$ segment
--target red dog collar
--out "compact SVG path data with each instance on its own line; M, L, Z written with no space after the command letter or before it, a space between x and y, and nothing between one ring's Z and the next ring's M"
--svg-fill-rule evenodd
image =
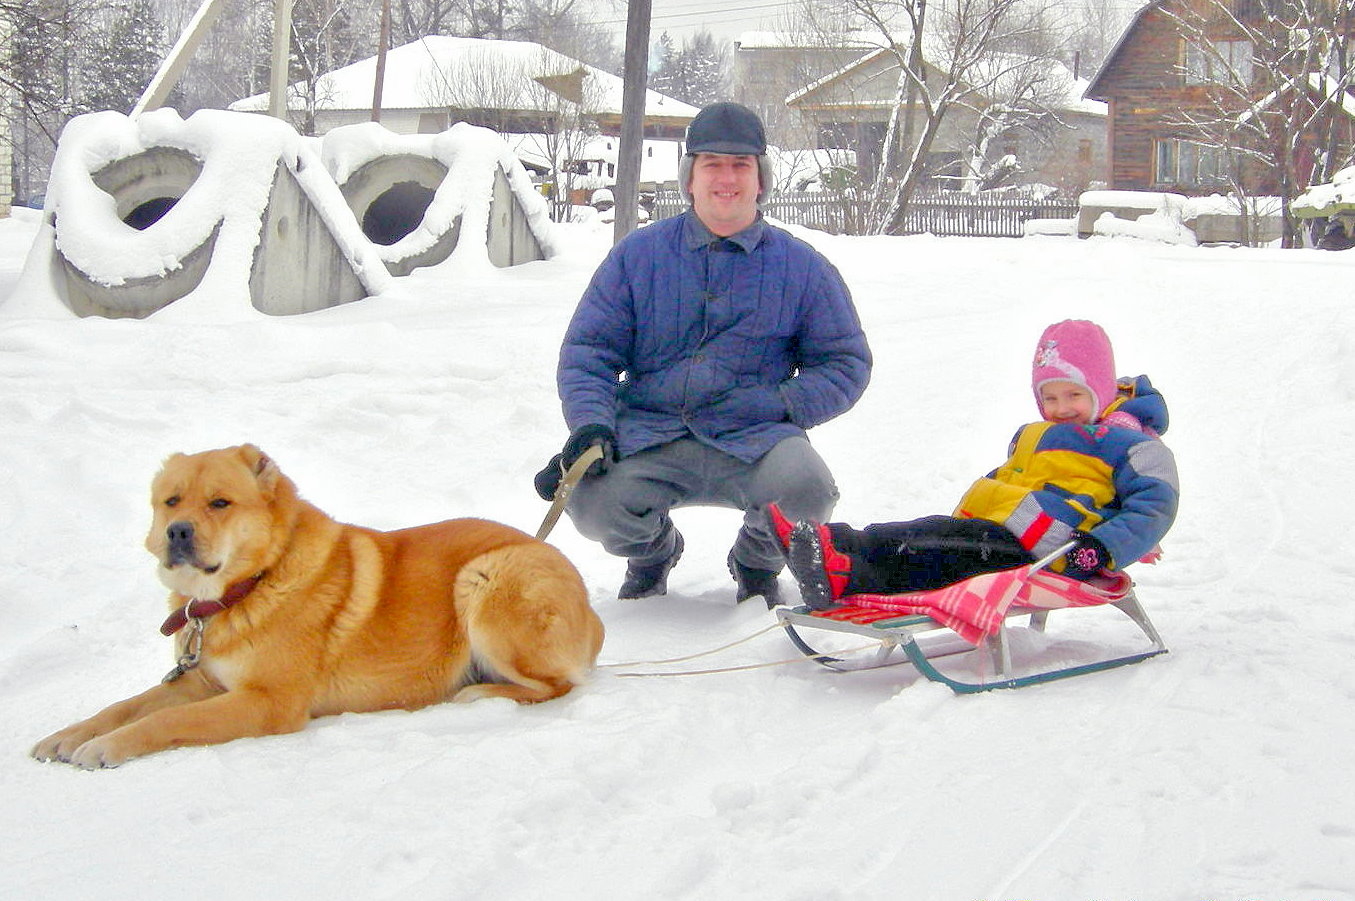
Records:
M159 629L163 635L169 636L174 634L185 626L190 618L203 619L224 611L245 598L257 585L263 577L263 573L230 585L220 599L208 601L191 598L181 607L173 611Z

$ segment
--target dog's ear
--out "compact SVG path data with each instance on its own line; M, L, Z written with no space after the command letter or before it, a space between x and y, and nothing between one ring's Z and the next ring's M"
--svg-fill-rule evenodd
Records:
M162 471L173 462L186 456L186 454L179 452L175 452L162 460L161 465L161 469Z
M280 475L280 470L271 458L259 448L252 444L246 444L239 449L247 465L252 471L259 483L261 488L268 492L273 490Z

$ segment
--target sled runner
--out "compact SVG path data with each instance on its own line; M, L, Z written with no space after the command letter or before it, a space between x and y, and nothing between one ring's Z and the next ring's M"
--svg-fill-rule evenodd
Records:
M1037 562L1017 568L979 575L944 588L896 595L855 595L843 598L838 606L818 611L805 606L775 608L778 620L797 649L830 668L845 672L909 662L928 679L943 683L958 693L973 693L1002 688L1017 688L1136 663L1168 651L1134 592L1132 580L1122 572L1081 582L1044 569L1067 550L1067 546ZM1027 616L1029 628L1042 633L1051 610L1095 606L1114 606L1135 623L1149 642L1145 650L1118 657L1012 676L1008 621ZM849 659L816 650L799 631L812 629L849 633L879 641L879 646L868 658ZM939 657L978 649L985 651L997 678L973 683L941 672L932 661Z

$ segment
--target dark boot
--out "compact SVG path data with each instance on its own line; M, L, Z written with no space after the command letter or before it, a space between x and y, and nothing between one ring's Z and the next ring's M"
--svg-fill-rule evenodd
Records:
M829 531L826 526L808 521L800 521L792 528L787 555L789 567L800 586L802 598L809 607L819 610L831 608L843 594L851 572L851 559L834 549Z
M731 551L727 560L728 569L736 582L736 604L757 596L762 597L770 610L780 602L778 578L778 572L751 568L737 561Z
M681 533L675 531L675 540L673 552L667 559L655 564L639 565L632 561L628 563L624 581L618 592L618 599L635 599L666 594L666 581L669 573L679 560L684 549L684 543Z

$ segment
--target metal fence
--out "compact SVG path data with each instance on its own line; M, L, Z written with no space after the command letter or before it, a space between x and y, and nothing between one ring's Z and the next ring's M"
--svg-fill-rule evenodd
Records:
M1077 200L1043 200L1013 192L978 194L943 192L914 194L899 234L922 234L998 237L1021 237L1024 222L1034 219L1066 219L1078 216ZM866 232L867 202L853 196L824 192L776 194L761 206L769 218L837 234L860 235ZM676 215L687 207L676 192L660 192L655 198L653 218L660 219Z

